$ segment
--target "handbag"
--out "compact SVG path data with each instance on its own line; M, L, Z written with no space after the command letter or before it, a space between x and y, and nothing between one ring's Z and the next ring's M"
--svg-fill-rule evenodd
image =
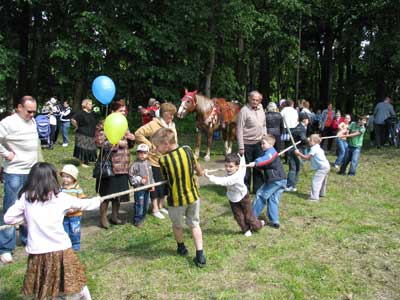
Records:
M95 164L95 166L93 170L93 178L101 179L102 178L106 178L114 176L111 159L104 160L98 159Z

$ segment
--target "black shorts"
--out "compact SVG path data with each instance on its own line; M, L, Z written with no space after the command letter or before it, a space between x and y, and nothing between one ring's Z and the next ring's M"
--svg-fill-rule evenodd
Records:
M167 184L163 184L155 187L155 191L151 192L150 195L151 199L158 199L163 198L163 197L168 195L168 193ZM153 174L154 182L158 182L163 181L165 180L161 172L160 167L158 167L152 166L152 170Z

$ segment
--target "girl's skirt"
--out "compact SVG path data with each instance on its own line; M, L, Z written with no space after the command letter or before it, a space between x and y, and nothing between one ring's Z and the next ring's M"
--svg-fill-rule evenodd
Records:
M86 285L86 279L84 267L77 256L71 248L69 249L41 254L30 254L28 258L28 263L22 291L25 299L43 300L46 299L55 299L59 296L75 295L81 292L82 288Z

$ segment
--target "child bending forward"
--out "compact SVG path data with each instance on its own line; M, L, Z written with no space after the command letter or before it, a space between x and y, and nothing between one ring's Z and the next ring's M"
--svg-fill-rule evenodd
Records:
M205 175L212 183L227 187L227 196L235 219L245 236L248 237L252 235L252 231L258 231L264 225L263 221L258 220L254 215L252 210L252 206L247 187L244 183L244 179L246 172L245 157L232 153L225 156L225 163L226 177L219 177L207 174L208 170L205 170Z
M264 152L263 156L256 159L255 162L249 164L250 167L262 168L264 171L264 184L257 190L256 197L253 203L253 211L255 216L258 218L267 203L267 216L269 221L268 225L276 229L280 228L279 217L279 204L281 196L287 183L285 172L278 153L274 148L275 138L273 135L267 134L262 137L261 142L261 147Z
M314 201L319 201L319 197L324 197L326 194L326 189L328 174L330 169L330 165L325 155L324 150L320 147L321 139L318 134L314 134L310 136L310 143L311 147L310 152L306 155L302 154L299 150L295 150L295 154L302 158L307 160L311 160L311 164L312 168L316 171L312 181L311 191L309 200Z
M84 268L71 246L71 241L63 226L63 220L66 213L72 210L92 210L100 207L101 198L97 197L85 200L60 192L61 188L57 178L57 170L52 164L40 162L34 165L29 173L27 181L19 193L19 199L8 210L4 216L5 223L12 224L26 221L28 229L28 237L26 250L29 255L22 291L24 296L36 299L44 299L55 297L70 296L74 295L86 300L91 299L89 291L86 285L86 278Z

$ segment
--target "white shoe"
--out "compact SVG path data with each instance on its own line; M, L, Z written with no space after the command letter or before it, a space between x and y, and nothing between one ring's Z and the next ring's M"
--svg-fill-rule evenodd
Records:
M264 220L260 220L262 226L264 227L266 223L265 222Z
M164 208L161 208L159 211L164 214L167 215L168 215L168 210Z
M293 187L289 187L285 188L285 191L288 192L296 192L297 190L297 188Z
M10 254L12 253L7 252L0 255L0 261L5 264L12 263L13 259L12 255Z
M249 230L245 232L244 235L246 237L251 237L252 235L252 234L251 230Z
M153 213L153 216L160 219L165 219L165 216L159 211L155 212L157 213Z
M68 143L64 143L63 142L62 147L68 147Z

